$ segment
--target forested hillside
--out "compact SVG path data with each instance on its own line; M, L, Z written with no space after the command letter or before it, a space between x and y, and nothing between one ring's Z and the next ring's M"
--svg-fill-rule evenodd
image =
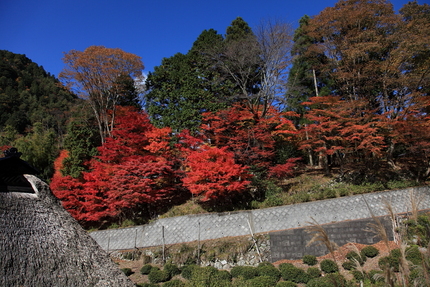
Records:
M16 54L0 49L0 146L16 146L24 153L23 157L41 171L42 178L49 179L53 171L52 167L53 161L58 155L59 146L62 144L61 140L66 133L66 125L70 117L70 110L77 101L77 97L62 86L56 78L48 73L40 66L29 59L24 55Z
M25 72L17 72L10 63L2 72L1 109L1 145L14 144L30 155L21 142L29 143L50 131L58 135L52 143L36 145L40 147L57 147L50 155L58 153L51 188L69 212L85 226L102 226L130 221L137 223L145 222L179 204L191 201L205 210L231 210L294 203L296 198L305 201L355 193L353 188L332 189L343 184L370 186L375 190L392 187L394 182L425 183L430 174L430 120L429 116L430 66L430 6L409 1L397 14L388 0L358 1L341 0L333 7L328 7L315 16L303 16L297 29L281 21L265 21L253 28L241 17L234 19L222 35L213 29L203 30L186 54L180 53L164 58L143 83L144 58L118 49L92 45L83 51L72 50L64 54L64 68L57 81L51 76L30 77ZM329 178L321 189L310 188L299 194L293 193L291 179L317 170ZM37 65L5 51L12 61L20 62L19 70L35 69ZM72 116L69 104L74 101L80 102ZM78 101L65 88L77 95ZM54 84L44 84L50 78ZM41 93L49 88L48 96Z

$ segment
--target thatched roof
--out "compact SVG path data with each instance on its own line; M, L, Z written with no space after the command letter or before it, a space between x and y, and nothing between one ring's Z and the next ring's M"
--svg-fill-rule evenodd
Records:
M122 273L109 257L97 244L64 209L59 202L52 194L47 184L32 175L24 175L35 191L34 193L5 190L0 190L0 286L135 286L132 282Z

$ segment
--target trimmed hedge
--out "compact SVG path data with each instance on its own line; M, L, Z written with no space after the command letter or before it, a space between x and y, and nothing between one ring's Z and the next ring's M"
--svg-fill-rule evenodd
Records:
M146 264L142 266L140 270L140 273L144 275L145 275L149 274L154 266L153 266L150 264Z
M163 270L166 270L170 275L172 277L181 273L181 270L174 264L170 263L166 263L164 266Z
M150 273L148 274L148 278L151 283L157 283L169 281L171 279L170 275L167 271L163 270L152 269Z
M306 287L325 287L342 286L346 286L347 281L346 280L343 276L337 273L332 273L328 274L324 277L315 278L311 280L307 283Z
M375 257L379 254L379 250L373 246L366 246L360 252L362 257L372 258Z
M347 253L346 258L352 262L355 263L355 260L359 262L360 265L363 265L367 257L361 255L354 251L351 251Z
M250 287L271 287L275 286L278 281L274 277L270 276L260 276L249 280Z
M313 278L317 278L321 276L321 270L319 268L315 267L309 267L306 272L310 277L311 279Z
M192 273L195 268L199 268L199 266L195 265L187 265L182 268L181 276L185 279L190 280L192 277Z
M236 278L241 276L242 277L247 280L254 278L258 276L258 271L256 267L248 266L236 266L232 268L230 272L232 276L232 277Z
M161 286L166 287L185 287L186 285L185 283L178 279L176 279L163 283L163 285Z
M329 259L324 259L324 260L320 262L320 266L321 270L325 273L334 273L339 271L339 269L337 265L333 260Z
M286 281L291 281L297 283L307 283L311 278L304 270L296 267L293 264L289 263L282 263L279 265L279 269L281 273L282 278Z
M306 264L310 266L313 266L317 264L317 260L316 256L312 255L304 255L302 259L304 264Z
M129 268L122 268L121 271L127 276L129 276L133 274L134 272Z
M272 265L265 265L261 266L258 266L257 268L258 276L269 276L273 278L277 281L279 281L281 277L281 273L277 268Z

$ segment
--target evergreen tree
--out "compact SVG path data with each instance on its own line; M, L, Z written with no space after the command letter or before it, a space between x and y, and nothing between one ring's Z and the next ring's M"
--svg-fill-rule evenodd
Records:
M147 85L149 92L145 95L146 109L152 120L158 127L171 127L173 131L179 132L184 129L197 130L201 123L202 113L211 111L215 111L226 106L228 102L229 93L232 86L222 75L213 60L207 60L207 55L222 44L222 36L212 29L203 31L187 54L178 53L169 58L164 58L161 65L156 67L154 72L149 74L147 81Z
M307 32L306 28L309 24L310 17L306 15L299 20L300 25L296 30L294 36L294 45L291 53L294 58L293 63L288 78L288 90L286 94L286 99L287 109L294 111L302 115L305 113L305 109L302 103L307 101L310 97L317 96L324 96L330 94L330 88L327 75L322 76L320 72L315 70L315 65L319 62L324 60L324 55L311 53L307 50L315 41Z

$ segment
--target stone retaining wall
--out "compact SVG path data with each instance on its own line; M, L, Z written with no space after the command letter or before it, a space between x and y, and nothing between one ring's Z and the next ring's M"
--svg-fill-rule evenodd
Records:
M402 213L411 211L410 194L420 199L420 209L430 209L430 190L428 186L420 187L358 195L270 208L257 210L209 214L191 215L160 219L146 225L127 228L98 231L89 233L103 249L110 251L156 246L164 244L173 244L198 240L214 239L231 236L244 236L252 233L265 233L307 226L312 217L320 224L324 224L349 220L354 220L372 217L370 210L376 216L383 216L387 214L385 204L390 203L396 213Z

